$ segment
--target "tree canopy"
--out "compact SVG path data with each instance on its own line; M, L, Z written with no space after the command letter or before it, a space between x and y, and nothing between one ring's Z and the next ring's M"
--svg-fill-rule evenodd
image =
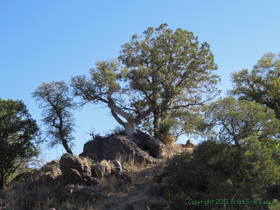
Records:
M144 32L145 38L134 35L130 43L124 44L119 58L120 64L117 60L105 61L98 61L93 69L90 70L91 78L87 78L85 75L73 77L71 86L74 88L74 94L82 99L82 104L89 102L96 103L106 103L111 110L111 113L118 123L125 127L126 132L129 136L133 136L133 132L136 126L148 117L152 118L153 135L157 136L160 121L172 116L172 118L181 117L183 112L188 110L189 115L192 113L191 108L195 108L212 99L220 92L215 87L220 78L212 73L218 68L214 62L214 57L210 50L209 44L205 42L199 45L198 38L186 30L178 29L174 32L167 28L167 24L163 24L155 29L151 27ZM120 116L126 119L127 123L123 121Z
M72 133L74 125L74 120L72 116L71 110L74 106L73 100L69 94L69 89L65 82L51 82L49 83L44 83L40 86L31 94L36 100L39 104L39 107L43 109L43 115L44 117L43 122L48 126L47 131L49 135L50 140L49 145L52 147L61 142L63 146L68 153L72 154L71 146L68 144L74 140Z
M135 116L124 108L123 107L124 100L122 96L126 89L122 89L120 83L123 80L126 73L126 69L121 68L120 64L115 60L111 60L109 61L100 61L96 62L95 68L91 69L90 72L91 78L89 79L84 75L73 77L71 81L71 85L73 88L75 96L78 96L82 99L81 104L82 105L89 102L96 103L103 103L107 104L110 109L113 116L120 125L124 126L126 134L131 137L133 137L133 132L136 125L140 123L142 119L146 117L148 112L150 112L151 108L146 111L139 113ZM125 118L128 122L124 122L119 116Z
M253 68L249 73L248 69L244 69L238 72L233 73L231 76L233 84L233 90L228 92L242 100L254 101L261 104L274 110L278 119L280 119L280 58L280 54L277 56L276 54L269 52L271 53L265 53L262 57Z
M168 188L170 204L172 209L183 209L194 206L188 201L201 200L209 200L221 198L221 203L214 203L204 208L224 209L226 204L226 209L240 209L240 205L232 205L230 200L244 200L248 199L253 200L265 199L269 188L279 184L280 178L280 151L278 134L280 122L275 116L274 110L254 102L243 100L237 100L231 96L212 103L204 108L205 127L200 127L205 129L210 136L196 147L193 153L182 153L167 161L167 176L165 182ZM267 205L258 205L258 209L267 209ZM244 203L243 208L251 208L250 203Z
M37 156L39 152L38 147L39 143L41 142L39 129L35 120L31 118L25 105L22 101L18 100L12 100L10 99L6 100L0 99L0 164L0 189L3 188L8 176L14 173L19 166L27 160L32 157Z
M245 139L252 135L257 135L259 140L262 141L267 140L272 138L276 138L279 131L280 122L275 116L275 114L273 110L269 108L266 108L257 103L244 100L237 100L232 97L228 97L212 103L204 108L205 114L204 116L206 125L205 129L208 133L212 133L216 140L221 141L225 143L230 143L240 147Z
M139 110L144 110L148 107L154 107L152 113L153 123L148 126L153 126L153 133L156 137L159 130L159 123L161 119L165 119L169 115L168 113L173 112L173 117L175 117L174 112L181 110L185 110L195 106L201 105L215 97L219 92L216 87L219 77L212 73L218 68L214 61L214 57L210 49L210 45L205 42L200 45L197 37L191 32L179 28L174 33L171 29L167 28L167 24L162 24L157 28L150 27L143 33L145 37L134 35L129 43L124 44L119 59L128 70L126 78L129 82L129 87L133 94L132 106L136 107Z
M193 153L183 153L175 156L171 159L167 161L165 184L167 189L166 192L166 197L169 200L171 209L184 209L193 208L194 204L190 201L202 201L213 200L216 202L210 203L206 206L204 202L200 204L201 209L231 209L253 209L257 207L248 203L244 203L241 208L240 203L231 203L232 200L236 201L254 200L258 201L257 209L268 209L267 204L261 205L263 200L271 200L266 197L269 187L279 184L280 177L279 156L279 144L277 141L265 142L260 142L256 136L251 135L246 139L242 149L234 145L210 140L205 141L198 145Z

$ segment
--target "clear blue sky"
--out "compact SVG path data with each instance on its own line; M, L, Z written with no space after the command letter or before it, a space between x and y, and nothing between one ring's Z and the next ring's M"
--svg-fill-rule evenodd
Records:
M84 0L80 1L66 0L0 0L0 98L5 99L21 99L27 106L32 117L41 124L41 111L30 94L40 85L44 82L57 81L70 81L71 77L82 74L87 74L89 69L93 67L97 60L117 58L123 44L130 41L133 34L139 35L149 27L157 27L162 23L166 23L174 30L181 28L195 33L198 37L200 42L208 42L215 57L215 61L219 68L217 74L221 76L222 81L218 88L223 90L222 94L232 87L229 76L231 72L246 68L250 69L265 52L280 53L280 0L227 1L223 0L178 0L170 1L164 0L120 1L102 1ZM76 140L74 150L74 154L81 154L84 144L89 138L88 132L93 128L101 134L114 128L117 124L111 116L108 108L99 108L90 104L82 110L75 112L76 123L78 127L75 134ZM47 160L59 158L63 151L62 147L60 146L55 149L44 151ZM183 136L181 142L187 141Z

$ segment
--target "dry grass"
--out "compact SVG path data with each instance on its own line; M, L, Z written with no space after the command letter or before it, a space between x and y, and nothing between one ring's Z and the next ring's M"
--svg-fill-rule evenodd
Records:
M175 141L173 137L169 134L163 134L165 133L161 134L160 133L159 137L158 137L161 142L168 146L173 146L175 143Z
M19 209L47 209L52 208L70 210L81 210L102 209L106 205L112 206L108 209L114 209L115 205L121 209L133 203L135 209L142 209L143 203L148 207L152 209L155 206L159 205L160 201L155 198L151 199L151 187L153 176L159 172L163 167L163 162L160 162L161 166L157 165L147 165L144 168L144 164L136 165L134 160L130 159L125 165L129 166L133 169L138 169L132 172L132 184L118 185L118 180L113 176L107 179L102 178L99 186L98 187L100 195L96 205L92 206L89 204L80 204L72 200L67 201L60 203L56 196L57 194L63 185L59 183L51 186L42 184L43 185L35 185L33 180L29 180L25 182L19 182L5 189L4 192L6 198L5 205L6 209L16 210ZM34 202L26 203L27 193L32 193L35 195ZM102 161L102 164L112 165L109 161ZM0 199L0 209L4 206ZM55 171L57 169L53 166Z
M107 205L112 206L108 209L113 209L117 206L121 209L133 203L134 209L142 209L143 205L147 206L147 209L158 205L163 202L155 198L151 199L152 193L153 190L157 190L158 186L153 185L153 177L163 169L164 165L164 161L161 161L156 165L147 164L145 161L138 163L133 156L128 158L124 156L120 155L117 160L121 162L123 168L129 171L132 179L132 183L122 183L114 176L107 178L100 178L100 184L96 187L100 194L96 204L95 203L93 208L90 204L82 204L78 203L74 200L70 200L62 202L57 199L59 191L65 186L59 182L51 185L43 182L45 181L40 178L47 173L51 173L57 176L61 173L58 162L55 161L49 162L39 170L31 177L27 180L23 182L16 182L11 185L0 192L0 209L4 208L9 210L28 209L47 209L51 208L73 210L81 210L102 209ZM111 161L102 160L101 164L111 169L115 168ZM83 158L83 159L90 168L94 163L91 159ZM44 181L39 184L37 184L39 180ZM27 196L32 194L32 198Z
M137 170L131 172L132 183L120 186L118 185L111 189L112 190L102 191L102 199L98 200L98 203L94 206L96 210L108 208L106 209L119 209L132 208L131 205L135 209L154 209L158 206L164 206L165 201L161 199L156 196L152 195L151 185L154 183L153 179L155 175L160 173L163 169L165 164L164 160L158 162L158 164L146 165L146 167L138 168L134 166ZM116 183L112 183L113 185Z
M122 167L131 171L138 171L148 166L147 162L145 160L140 162L138 161L136 161L135 156L129 156L128 158L123 155L121 155L119 154L116 159L118 161L121 163Z
M106 160L102 160L100 163L103 165L105 165L109 170L113 170L114 168L114 164L113 166L112 162Z
M102 178L101 177L99 186L102 191L103 192L107 192L112 190L116 188L117 184L117 180L115 176L113 176L109 178Z

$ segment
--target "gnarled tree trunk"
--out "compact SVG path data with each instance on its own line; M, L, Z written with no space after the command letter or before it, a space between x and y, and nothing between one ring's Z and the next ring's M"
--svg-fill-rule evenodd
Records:
M134 139L133 134L135 131L135 127L142 122L140 121L149 115L149 114L152 110L152 108L149 109L143 112L142 112L135 117L130 113L128 113L124 111L119 107L114 104L113 100L109 100L109 101L108 105L111 110L111 112L116 121L124 127L126 135ZM118 116L119 115L123 117L127 120L127 122L123 122Z

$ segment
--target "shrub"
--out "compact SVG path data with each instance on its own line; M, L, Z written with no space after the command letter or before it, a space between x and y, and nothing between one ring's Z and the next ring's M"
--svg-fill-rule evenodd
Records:
M273 185L279 182L280 176L280 168L278 162L278 143L272 139L266 142L260 142L256 136L252 136L244 141L245 143L241 148L234 145L223 143L217 143L211 140L201 143L193 153L184 153L176 156L167 162L167 176L165 180L167 188L166 196L169 200L171 209L186 209L191 206L193 207L192 201L202 201L213 200L213 204L205 206L206 203L201 203L200 207L196 206L197 209L223 209L225 205L215 205L217 199L224 199L221 203L228 204L225 209L230 209L251 208L246 203L241 206L237 204L235 205L231 204L231 200L246 201L247 198L251 201L263 199L268 188ZM253 205L259 209L264 208L264 205Z

